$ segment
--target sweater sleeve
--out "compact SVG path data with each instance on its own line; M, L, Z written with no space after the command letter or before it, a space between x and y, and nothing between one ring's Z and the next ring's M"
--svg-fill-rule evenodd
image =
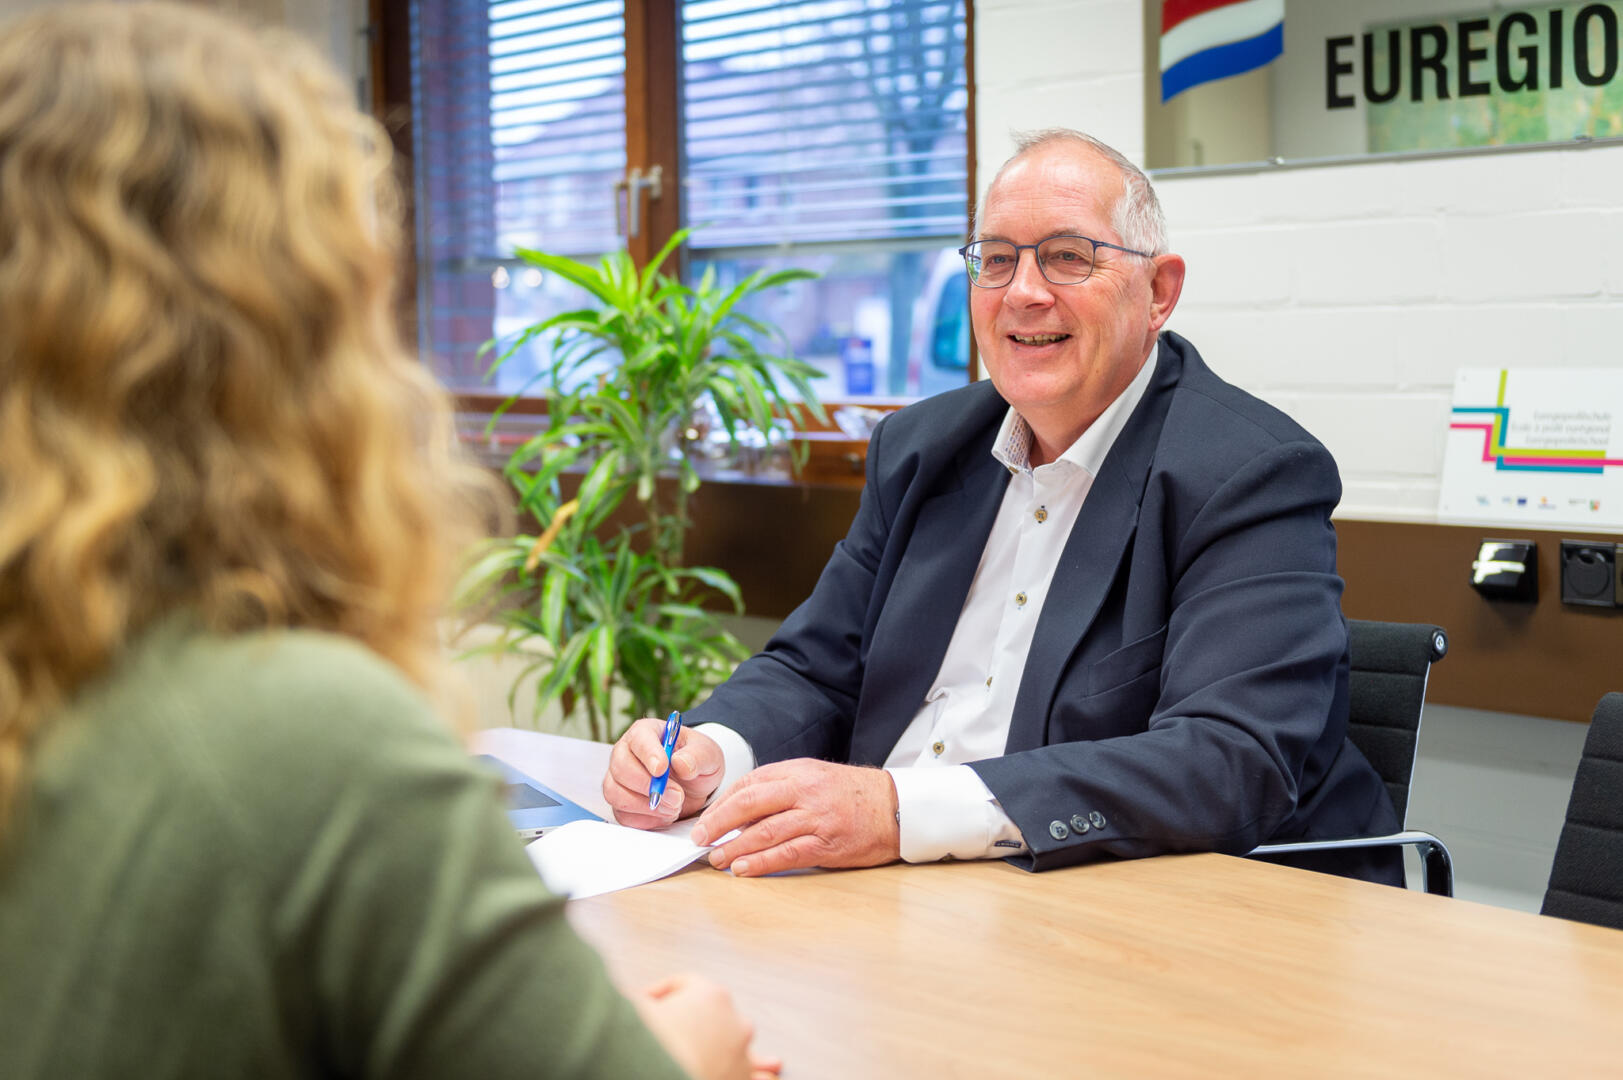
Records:
M276 737L257 746L250 784L260 785L260 798L236 805L280 805L279 812L245 818L241 824L270 876L269 930L277 956L280 1005L319 1057L343 1075L386 1077L445 1076L587 1078L684 1076L608 978L602 962L564 919L562 899L547 892L502 811L498 779L469 758L420 694L387 666L351 646L291 641L246 678L276 682ZM266 777L279 778L281 791L269 791Z

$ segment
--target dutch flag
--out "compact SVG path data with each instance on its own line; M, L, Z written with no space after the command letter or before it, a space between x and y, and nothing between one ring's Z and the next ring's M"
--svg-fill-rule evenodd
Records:
M1254 70L1283 53L1284 0L1164 0L1160 44L1161 100L1165 102L1189 87Z

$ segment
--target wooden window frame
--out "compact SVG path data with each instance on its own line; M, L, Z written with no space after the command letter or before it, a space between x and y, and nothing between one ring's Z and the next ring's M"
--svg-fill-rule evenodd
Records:
M656 165L662 168L662 197L645 203L642 230L628 241L628 250L639 267L645 266L681 226L681 180L679 67L680 0L625 0L626 168L646 171ZM389 132L397 157L397 172L405 212L415 221L414 177L415 153L411 91L411 0L368 0L372 111ZM821 423L803 412L795 417L795 427L808 452L807 466L793 483L808 486L861 487L867 442L847 438L831 423ZM968 93L966 223L971 221L977 192L974 47L975 37L974 0L966 0L965 66ZM417 342L418 268L415 228L408 228L403 256L402 288L399 300L401 331L407 341ZM460 390L456 395L459 412L473 416L489 416L510 399L507 394ZM517 416L545 415L544 401L520 398L509 404L506 411ZM901 404L831 400L824 403L831 410L849 405L891 411ZM968 381L980 378L978 351L971 340ZM781 484L779 479L758 480L742 475L722 482ZM487 447L492 456L503 456L501 439Z

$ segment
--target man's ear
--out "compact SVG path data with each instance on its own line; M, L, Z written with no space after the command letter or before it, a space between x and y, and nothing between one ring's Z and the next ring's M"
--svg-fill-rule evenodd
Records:
M1171 253L1154 257L1155 271L1151 284L1150 326L1152 333L1157 333L1170 317L1181 294L1187 266L1181 256Z

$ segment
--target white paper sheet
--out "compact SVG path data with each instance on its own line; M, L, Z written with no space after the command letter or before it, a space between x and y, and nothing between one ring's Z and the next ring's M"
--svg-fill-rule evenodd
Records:
M554 892L581 898L642 884L674 873L706 854L710 848L695 847L688 838L694 823L690 817L659 830L642 831L611 824L612 814L601 793L601 780L607 768L611 746L556 735L512 729L490 729L477 733L472 740L473 752L491 754L539 780L606 820L573 822L553 830L526 847L532 861ZM720 839L723 843L737 835L736 830Z
M527 846L527 853L552 891L578 899L630 887L668 876L707 854L712 848L696 846L687 838L693 821L684 821L660 831L644 831L601 821L576 821L556 828ZM736 832L721 839L729 840Z

